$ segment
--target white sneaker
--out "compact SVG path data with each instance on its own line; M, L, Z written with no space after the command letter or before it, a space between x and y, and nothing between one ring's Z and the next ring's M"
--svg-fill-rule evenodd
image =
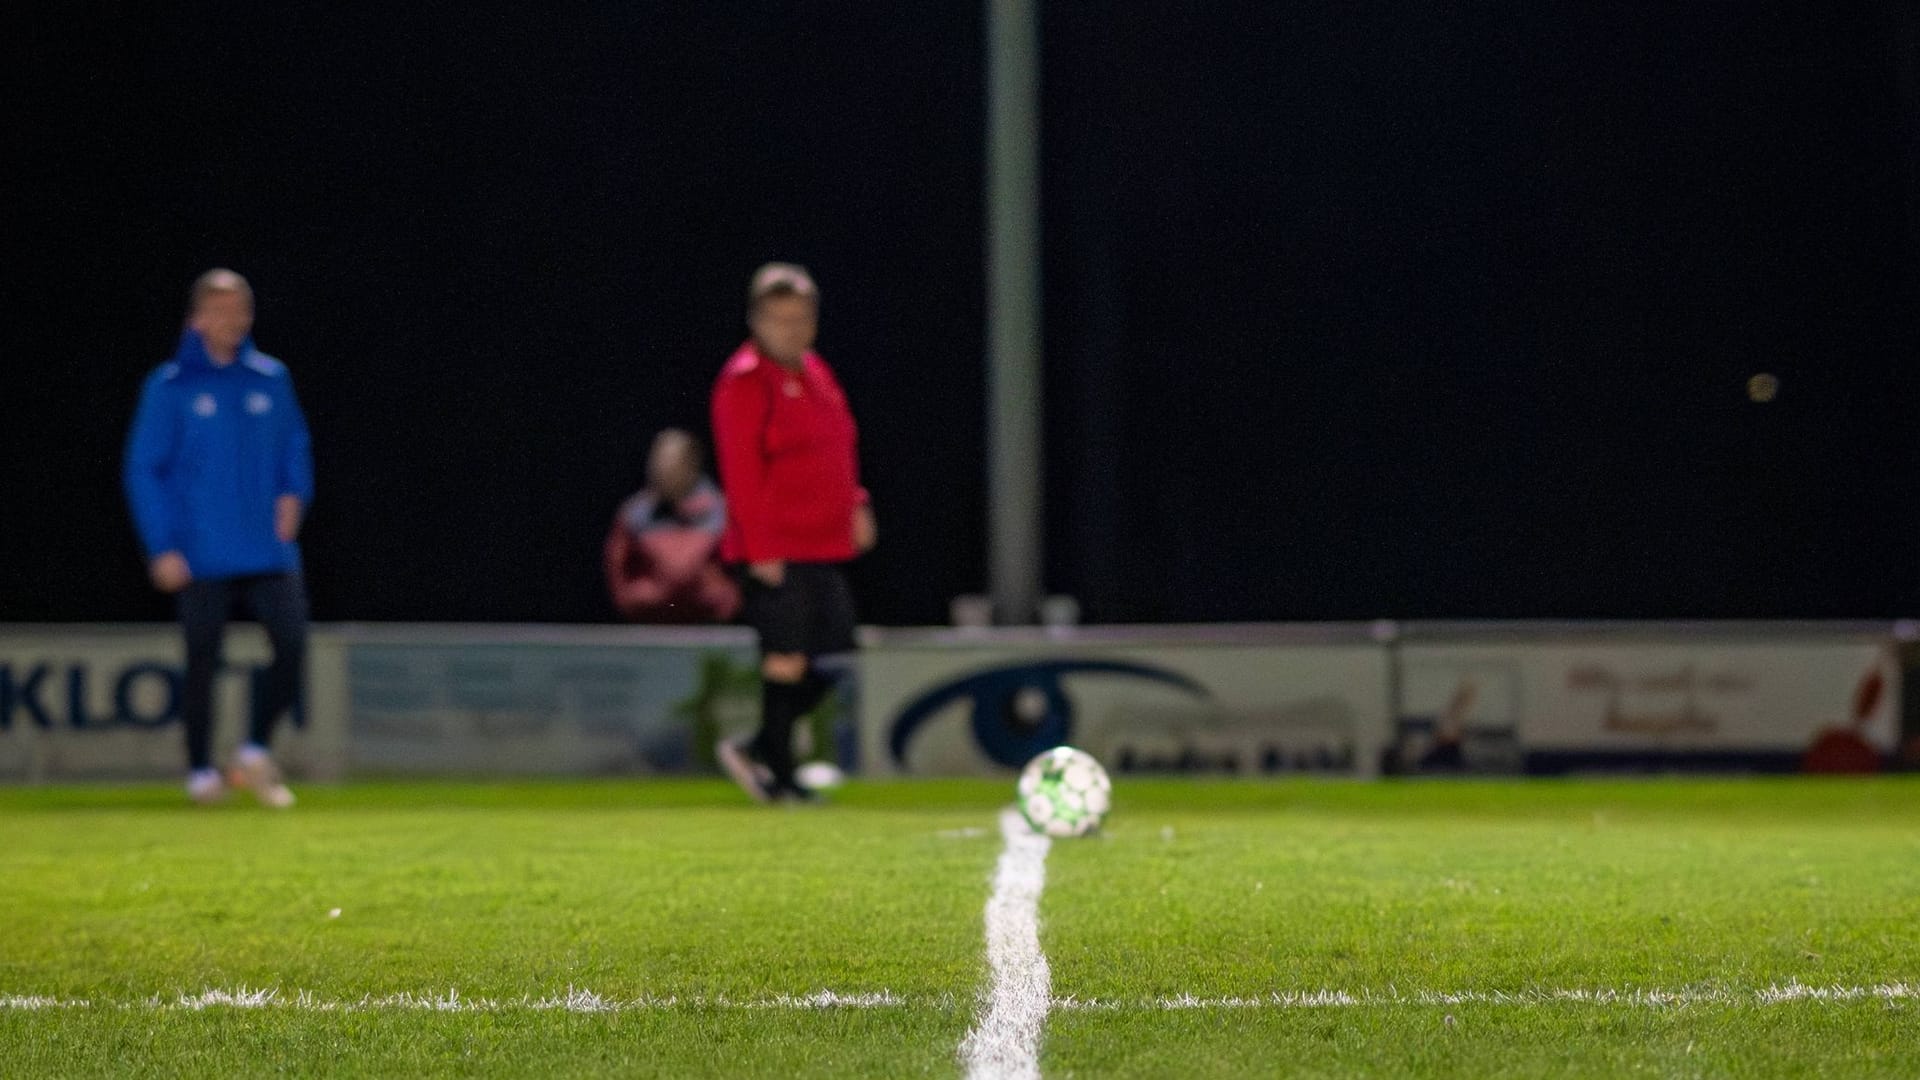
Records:
M266 752L253 747L243 747L237 754L229 772L228 778L233 787L250 791L262 805L276 809L292 808L296 801L295 796L283 781L278 767Z
M186 792L191 801L200 805L209 805L216 804L224 800L227 794L227 786L217 770L211 769L191 771L186 786Z

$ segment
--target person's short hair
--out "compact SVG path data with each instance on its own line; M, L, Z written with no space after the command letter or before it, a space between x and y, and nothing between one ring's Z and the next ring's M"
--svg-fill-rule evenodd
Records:
M253 301L253 292L246 278L233 270L224 268L215 268L205 272L195 279L190 291L188 311L190 315L197 311L202 302L209 296L218 293L238 293L246 297L250 306Z
M696 471L703 469L705 462L705 448L699 437L684 429L670 427L656 433L651 447L657 447L669 440L680 442L693 465Z
M819 288L804 265L782 262L769 262L756 270L751 279L748 292L749 310L755 310L762 301L776 297L797 296L811 300L817 305L819 301Z

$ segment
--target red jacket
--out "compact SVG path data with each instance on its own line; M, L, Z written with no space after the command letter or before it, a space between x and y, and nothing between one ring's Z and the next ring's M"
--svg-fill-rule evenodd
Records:
M856 456L857 430L844 394L825 361L809 351L797 372L763 356L751 341L730 357L715 386L712 404L713 435L729 514L720 554L727 562L756 562L776 559L809 562L843 562L855 556L853 516L868 499L859 484Z
M604 550L604 567L613 604L623 617L639 622L671 623L725 622L731 619L740 605L739 588L715 560L726 513L719 493L704 477L693 495L681 501L670 516L659 516L657 497L646 490L623 503L607 535Z

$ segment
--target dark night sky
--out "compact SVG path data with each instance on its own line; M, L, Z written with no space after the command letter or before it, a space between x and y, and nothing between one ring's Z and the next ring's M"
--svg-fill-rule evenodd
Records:
M1565 616L1865 616L1920 612L1912 411L1920 385L1920 17L1907 3L1492 3L1462 11L1396 3L1048 5L1044 34L1049 583L1102 620ZM170 350L187 282L208 265L233 265L257 285L260 345L289 362L315 431L321 493L306 539L316 614L320 619L605 619L597 546L657 427L704 424L707 386L742 331L739 293L752 266L775 256L809 263L828 294L822 344L859 412L885 546L856 570L865 616L878 623L932 622L984 577L980 15L974 4L460 5L82 4L8 21L9 164L3 177L15 302L1 332L8 377L0 401L0 619L157 619L117 488L119 450L140 378ZM1743 385L1758 370L1781 377L1779 401L1750 404Z

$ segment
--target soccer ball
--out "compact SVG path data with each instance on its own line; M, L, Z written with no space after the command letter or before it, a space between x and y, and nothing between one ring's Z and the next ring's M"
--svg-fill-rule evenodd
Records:
M809 790L818 791L828 791L837 789L844 783L845 777L841 769L831 763L823 761L809 761L798 766L795 777L798 783Z
M1111 804L1111 782L1104 768L1089 754L1071 747L1061 746L1037 756L1024 767L1017 788L1020 812L1033 830L1054 837L1085 836L1099 827Z

